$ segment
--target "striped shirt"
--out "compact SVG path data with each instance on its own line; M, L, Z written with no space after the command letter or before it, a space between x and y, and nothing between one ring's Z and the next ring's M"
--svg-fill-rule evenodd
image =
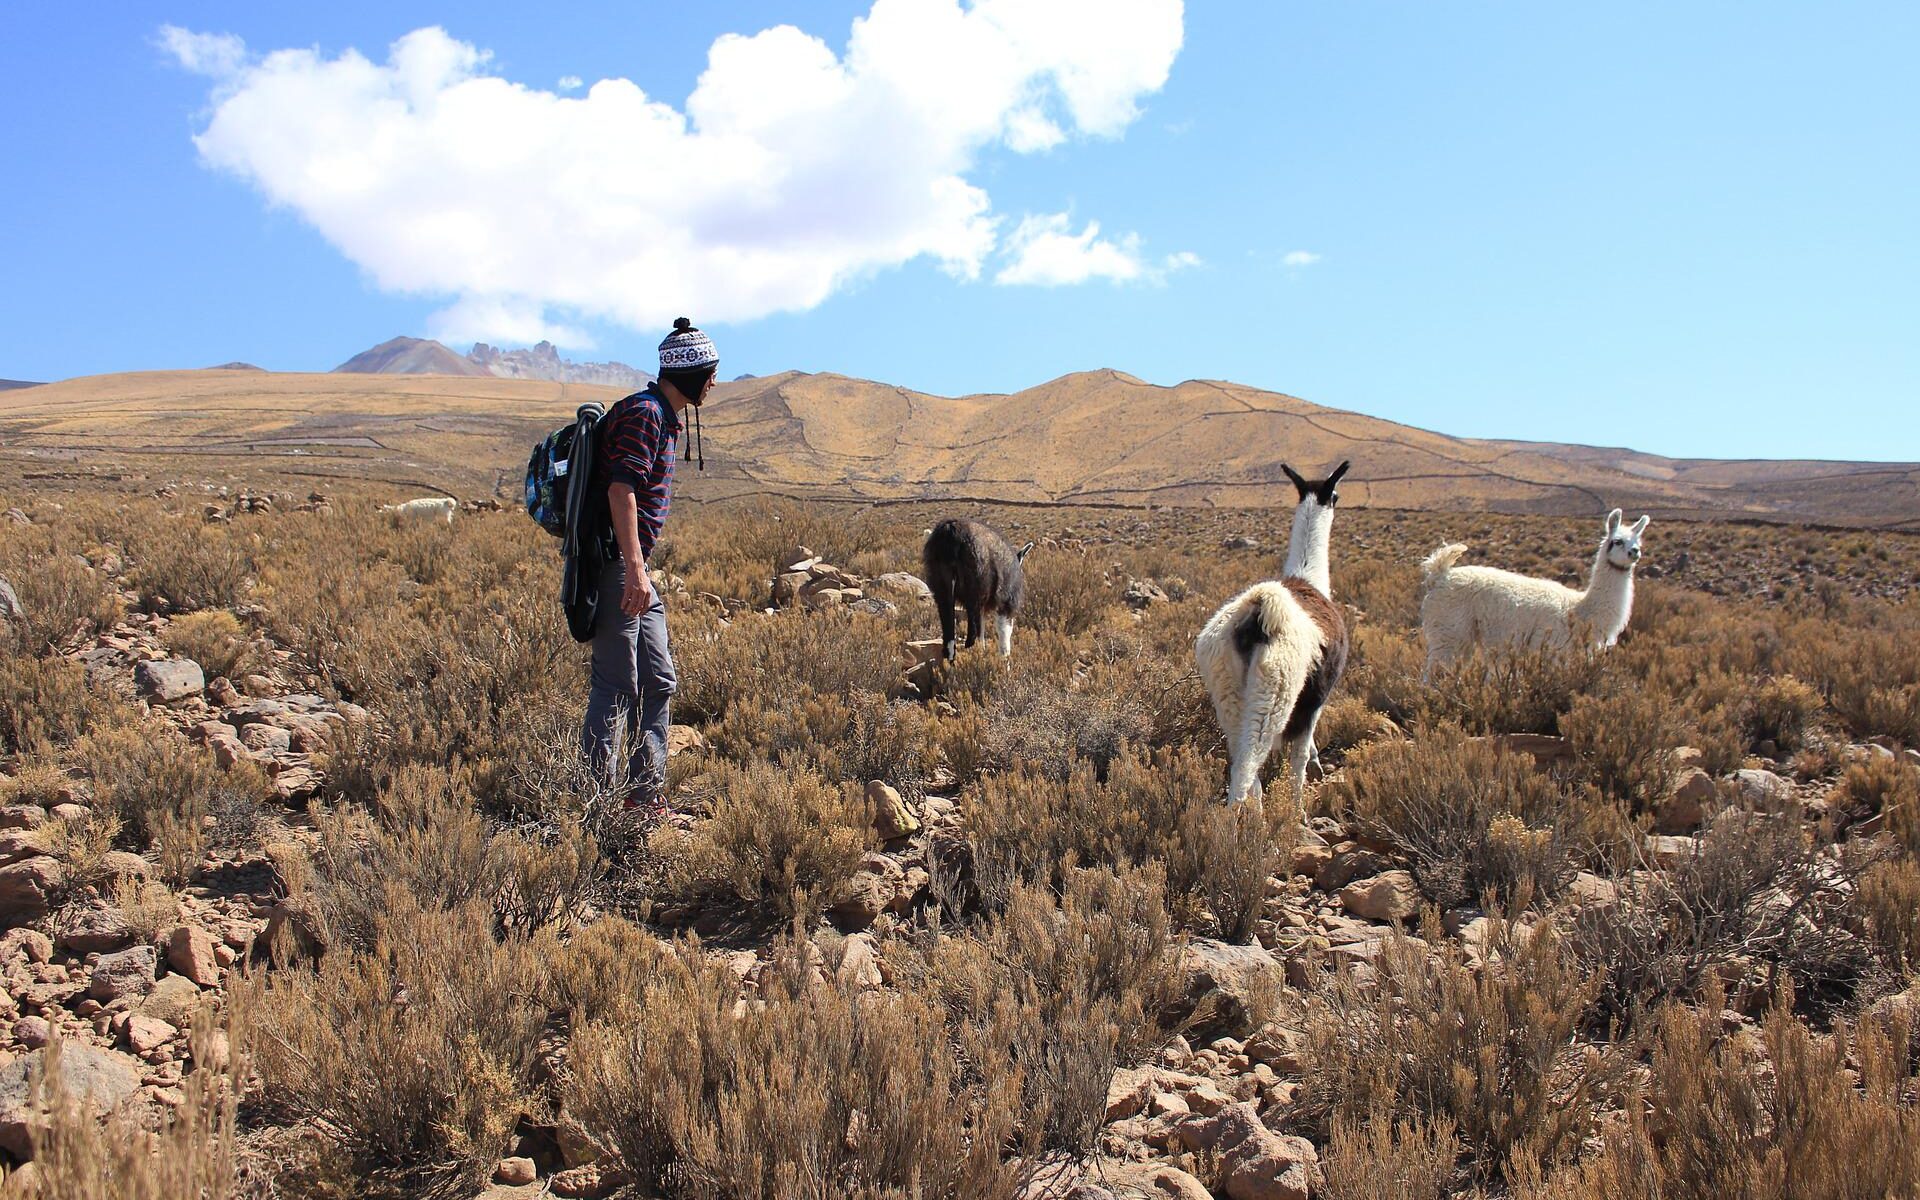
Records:
M616 402L601 421L597 452L599 471L607 484L624 483L632 487L636 495L639 541L643 554L650 555L668 515L672 479L680 420L655 384Z

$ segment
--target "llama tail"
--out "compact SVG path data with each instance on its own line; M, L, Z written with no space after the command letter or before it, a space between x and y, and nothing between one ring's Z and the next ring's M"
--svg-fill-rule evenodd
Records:
M1445 578L1457 561L1469 548L1461 542L1441 546L1421 563L1421 568L1424 587L1429 588Z

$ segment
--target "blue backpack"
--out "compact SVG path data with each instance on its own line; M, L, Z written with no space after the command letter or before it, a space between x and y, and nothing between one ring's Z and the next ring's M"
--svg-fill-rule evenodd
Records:
M526 472L525 505L528 514L549 533L562 539L561 550L564 561L560 599L573 637L583 642L591 639L596 618L598 578L603 565L611 557L604 503L596 503L592 481L596 435L605 411L598 404L581 405L572 424L553 431L533 447Z
M589 404L579 408L574 422L552 432L534 446L528 462L525 484L525 504L528 514L552 536L567 538L569 530L570 500L587 489L570 487L573 480L590 476L592 434L603 414L600 406ZM576 449L588 452L575 455Z

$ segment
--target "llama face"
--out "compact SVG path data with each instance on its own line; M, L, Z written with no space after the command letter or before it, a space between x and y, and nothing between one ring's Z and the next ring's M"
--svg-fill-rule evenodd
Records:
M1641 538L1651 519L1644 515L1629 527L1622 527L1622 512L1618 508L1609 514L1606 525L1606 539L1602 546L1607 563L1621 570L1632 570L1642 556Z

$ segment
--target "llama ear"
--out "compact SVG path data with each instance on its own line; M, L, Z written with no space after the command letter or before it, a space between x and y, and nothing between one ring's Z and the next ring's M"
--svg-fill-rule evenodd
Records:
M1636 537L1640 536L1650 523L1650 516L1644 515L1635 522L1631 529L1632 534Z
M1304 501L1311 493L1311 489L1305 480L1288 465L1283 463L1280 467L1296 488L1299 499Z
M1017 551L1017 559L1022 561L1035 546L1036 542L1030 541Z
M1330 488L1337 484L1342 477L1347 473L1351 466L1350 460L1342 462L1330 475L1326 481L1326 485Z
M1617 508L1609 513L1606 519L1606 532L1610 535L1618 531L1620 527L1623 515L1622 510Z
M1317 490L1318 501L1324 506L1330 507L1337 503L1338 497L1336 488L1339 481L1351 466L1350 462L1343 461L1328 478L1321 482Z

